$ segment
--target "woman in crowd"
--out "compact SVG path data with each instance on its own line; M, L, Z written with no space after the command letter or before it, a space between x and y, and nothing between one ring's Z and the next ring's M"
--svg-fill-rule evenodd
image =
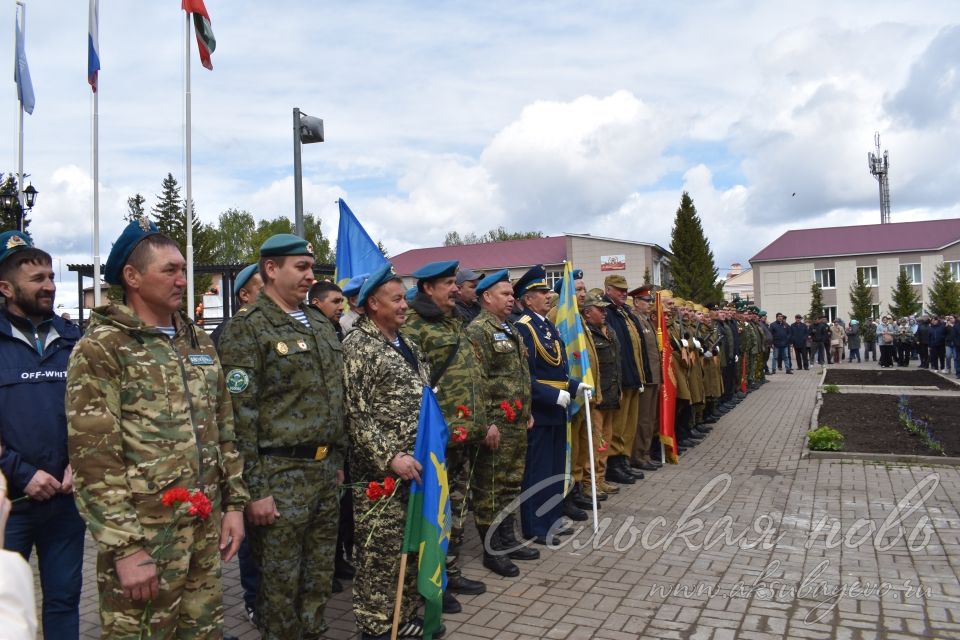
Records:
M880 356L879 365L884 368L888 368L893 366L896 347L895 343L897 332L897 327L893 322L891 316L883 316L880 323L877 326L877 338L880 350Z
M942 373L947 373L945 360L946 338L946 328L938 316L932 316L929 322L928 331L929 365L932 370Z
M895 340L898 366L903 367L908 366L915 346L916 340L914 333L914 325L911 324L905 316L898 321Z
M855 357L859 364L861 360L860 350L861 341L859 321L852 318L845 332L848 349L848 355L847 362L851 363Z
M834 321L830 328L830 347L832 354L831 362L838 364L842 362L843 356L843 350L846 339L844 328L838 319Z

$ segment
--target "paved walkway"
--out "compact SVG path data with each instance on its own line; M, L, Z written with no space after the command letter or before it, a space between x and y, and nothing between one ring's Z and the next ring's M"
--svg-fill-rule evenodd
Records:
M818 367L808 372L775 376L721 420L704 443L684 455L679 466L666 467L603 503L604 534L596 541L586 529L564 548L545 551L539 563L522 563L523 574L517 579L502 579L481 567L479 542L472 530L464 551L464 574L487 582L487 594L461 597L463 613L446 617L447 637L459 640L494 638L500 640L682 638L698 639L859 638L960 638L960 472L957 468L801 459L801 450L820 376ZM236 562L225 569L228 632L252 640L259 635L244 619ZM349 589L328 604L329 638L359 638L350 614ZM92 554L89 549L83 601L83 638L97 638L97 603ZM914 497L897 520L896 505L918 487L929 497Z

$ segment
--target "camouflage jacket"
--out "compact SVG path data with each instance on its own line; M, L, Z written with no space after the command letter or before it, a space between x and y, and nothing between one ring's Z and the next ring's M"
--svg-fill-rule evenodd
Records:
M516 327L510 325L510 333L506 331L496 317L484 309L476 319L467 326L465 332L480 364L482 383L484 387L485 413L488 423L497 425L501 432L510 427L525 430L531 409L531 378L526 351ZM519 410L514 403L510 413L501 406L503 402L513 403L519 401ZM515 421L510 422L507 415L515 412Z
M342 359L340 342L329 320L318 311L305 305L300 305L312 326L308 327L284 311L267 294L261 294L252 305L241 308L228 324L220 340L220 353L227 380L227 387L233 398L238 445L245 462L244 475L254 501L272 495L268 478L263 477L259 456L259 448L295 446L329 446L329 456L341 466L349 444L344 428Z
M401 332L401 337L412 351L418 363L418 370L414 370L399 351L392 345L369 318L363 314L355 323L353 329L344 340L344 378L346 390L346 422L352 447L350 455L351 473L354 479L361 482L373 480L382 481L390 472L389 463L400 452L412 453L416 438L423 387L429 383L429 370L415 342Z
M78 342L68 364L66 401L70 460L73 467L78 506L99 548L123 558L140 550L158 527L168 523L171 511L161 503L163 491L173 487L202 488L214 504L228 510L241 510L250 498L242 478L242 462L235 447L232 404L212 340L184 316L174 317L176 333L172 340L156 328L144 324L131 309L118 303L94 309L85 337Z
M436 389L438 402L451 429L457 426L465 426L471 438L478 439L484 436L486 427L485 404L482 394L481 373L476 355L464 333L465 321L455 313L451 315L444 314L426 295L420 294L412 301L402 332L416 342L430 367L431 381ZM469 418L457 411L460 406L468 408L470 414Z

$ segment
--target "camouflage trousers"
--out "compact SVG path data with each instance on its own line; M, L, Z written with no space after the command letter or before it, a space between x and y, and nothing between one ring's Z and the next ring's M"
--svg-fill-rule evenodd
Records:
M450 497L450 503L452 520L451 527L451 544L462 541L464 530L464 521L466 517L471 478L471 470L476 458L476 446L465 442L448 447L446 451L446 459ZM446 564L448 578L455 578L461 574L458 559L449 555Z
M142 637L152 640L220 639L223 635L223 598L219 549L219 532L220 512L216 509L205 523L184 516L172 532L166 532L166 527L147 530L150 538L147 548L157 561L160 581L159 596L149 603L133 602L124 597L115 568L114 554L100 551L97 558L97 579L100 596L100 611L103 640L135 640ZM141 621L149 608L149 631L141 635Z
M336 486L336 465L333 460L313 461L264 456L259 459L262 472L268 479L270 489L280 516L272 526L248 526L252 552L260 574L256 604L262 640L318 639L327 627L323 618L324 608L331 595L339 514L339 505Z
M500 441L498 450L492 450L481 443L478 447L472 485L474 516L477 526L484 529L492 526L500 511L520 495L526 455L527 441L525 424L516 423L500 425Z
M356 572L353 584L353 608L358 627L367 634L376 635L387 633L391 629L399 575L399 567L406 520L407 492L404 486L386 503L372 502L363 495L354 501L355 526L355 540L354 557ZM400 625L414 617L421 600L416 590L417 565L416 555L410 554L407 563L401 607ZM368 514L376 506L375 512Z

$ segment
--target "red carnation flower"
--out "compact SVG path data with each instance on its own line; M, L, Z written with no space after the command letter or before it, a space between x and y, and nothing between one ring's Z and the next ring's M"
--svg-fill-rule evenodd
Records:
M515 400L514 399L514 404L517 410L522 410L522 404L519 399Z
M167 507L177 504L190 501L190 493L186 488L180 487L176 487L171 489L170 489L163 494L162 500L162 504Z
M467 418L471 417L471 413L469 408L464 405L458 405L456 408L457 417L462 419L463 418Z
M455 442L464 442L467 438L467 430L462 426L457 426L453 428L452 439Z
M396 489L396 480L392 477L386 477L383 483L383 492L385 496L392 496Z
M376 501L383 497L383 488L375 481L370 481L366 490L366 494L369 500Z
M189 496L189 501L191 505L188 511L188 515L195 516L202 520L206 520L212 513L212 504L205 494L198 490Z

